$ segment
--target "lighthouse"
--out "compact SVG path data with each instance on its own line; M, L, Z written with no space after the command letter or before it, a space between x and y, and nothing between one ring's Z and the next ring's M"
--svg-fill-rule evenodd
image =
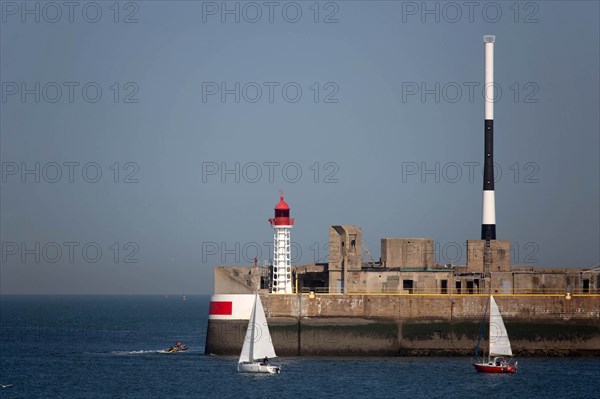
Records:
M272 293L281 294L292 294L291 264L291 246L290 233L295 220L290 218L290 209L288 205L284 200L284 196L282 195L279 202L274 209L276 217L268 219L274 230L274 249L272 277Z

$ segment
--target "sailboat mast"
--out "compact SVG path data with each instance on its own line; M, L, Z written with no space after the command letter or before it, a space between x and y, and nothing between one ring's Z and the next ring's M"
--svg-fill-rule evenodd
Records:
M250 345L249 354L249 361L252 362L254 361L254 344L255 338L256 322L255 324L256 316L256 310L258 297L258 293L256 293L252 312L251 325Z
M485 323L489 305L489 300L488 302L486 305L486 306L482 320L478 337L477 346L476 344L475 352L474 356L477 356L481 340Z
M488 359L491 359L492 345L492 312L491 305L492 297L490 293L488 302L488 306L490 309L489 315L488 330Z

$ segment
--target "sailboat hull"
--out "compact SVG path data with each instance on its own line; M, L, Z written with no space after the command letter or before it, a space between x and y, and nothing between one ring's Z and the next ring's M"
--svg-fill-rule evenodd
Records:
M493 364L485 363L473 363L473 365L478 372L487 373L500 373L498 374L507 373L515 373L517 370L516 365L497 366Z
M262 363L255 362L253 363L238 363L238 372L243 373L260 373L277 374L281 371L279 366L275 365L266 365Z

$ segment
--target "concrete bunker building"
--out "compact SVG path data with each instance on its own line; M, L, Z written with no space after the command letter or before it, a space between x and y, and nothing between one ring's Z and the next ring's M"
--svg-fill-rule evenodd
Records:
M600 293L599 284L600 268L541 268L530 266L511 266L510 240L495 240L491 242L490 272L484 272L485 240L470 240L466 242L467 253L465 265L443 265L435 262L435 241L430 238L381 238L381 258L377 261L368 258L363 246L362 231L357 225L335 225L329 227L329 261L324 263L313 263L292 267L292 294L305 293L328 294L484 294L489 292L484 282L489 281L491 292L497 294L570 294ZM265 292L272 292L269 268L258 266L220 266L215 269L215 294L238 293L252 293L259 284Z

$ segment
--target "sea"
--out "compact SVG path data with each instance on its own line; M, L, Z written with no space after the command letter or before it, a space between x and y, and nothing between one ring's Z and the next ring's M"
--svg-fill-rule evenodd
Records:
M519 358L519 371L515 374L478 374L467 357L367 357L283 357L275 360L283 367L280 375L253 375L236 373L237 357L204 354L209 296L0 296L0 385L0 398L296 398L558 398L600 398L600 358ZM177 340L190 346L186 352L170 354L160 352Z

